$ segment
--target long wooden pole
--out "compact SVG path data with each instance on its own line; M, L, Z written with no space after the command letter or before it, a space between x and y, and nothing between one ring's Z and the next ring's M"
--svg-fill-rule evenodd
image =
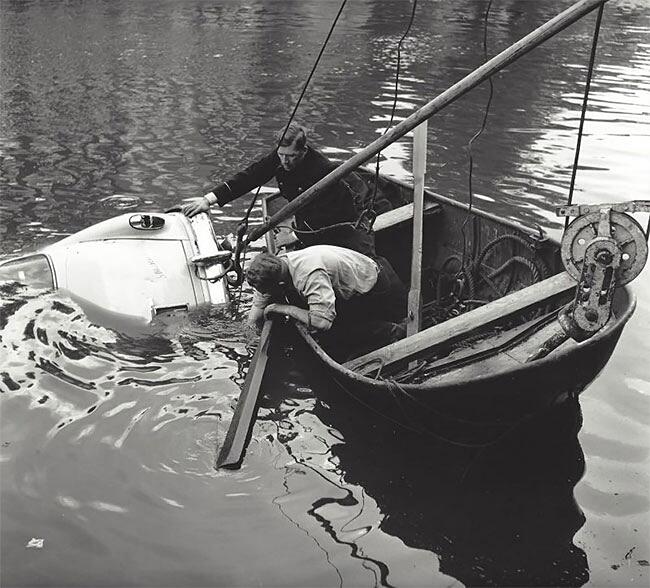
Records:
M258 239L312 201L327 188L351 172L423 122L511 63L515 61L601 5L605 4L608 0L581 0L533 31L479 67L388 131L378 139L353 156L281 209L267 221L252 230L248 237L250 241Z
M243 460L245 450L250 438L252 427L256 417L258 400L267 363L272 325L272 320L266 320L263 327L257 349L251 361L239 399L223 444L216 459L215 468L237 468Z
M408 299L407 328L407 337L417 333L421 328L421 319L422 307L421 288L423 241L424 188L424 181L426 165L427 133L427 121L425 120L415 129L413 139L413 177L414 181L413 214L411 281Z

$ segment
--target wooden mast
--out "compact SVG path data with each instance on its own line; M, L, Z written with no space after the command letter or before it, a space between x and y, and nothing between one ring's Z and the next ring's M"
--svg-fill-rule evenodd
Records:
M407 336L411 336L421 329L422 322L421 318L422 308L421 286L423 243L424 186L424 181L426 166L427 132L427 121L425 120L415 129L413 139L413 171L414 185L413 208L413 227L411 267L411 283L408 298L407 329Z
M444 108L499 71L603 4L609 0L581 0L536 29L479 67L388 131L378 139L353 156L280 210L267 221L250 232L248 241L256 240L316 198L325 189L351 172L436 113Z

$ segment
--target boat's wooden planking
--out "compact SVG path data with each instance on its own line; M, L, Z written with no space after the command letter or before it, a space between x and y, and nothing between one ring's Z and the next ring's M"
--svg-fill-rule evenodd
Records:
M520 341L516 344L489 357L469 362L461 366L447 370L443 370L437 373L433 370L434 375L420 379L421 384L431 386L466 381L484 377L492 374L514 369L526 363L529 356L552 335L560 328L558 321L555 320ZM487 348L498 346L501 338L506 338L508 334L504 333L499 336L489 337L479 345L466 351L466 355L471 355L472 351L478 352ZM549 358L555 354L564 353L568 347L576 345L575 341L569 339L549 354Z
M424 330L412 336L345 363L345 367L362 375L370 373L382 366L386 366L417 355L430 349L434 346L445 344L464 336L478 328L518 312L575 288L576 282L565 271L543 281L493 301L476 309Z
M564 270L559 255L559 243L547 238L538 227L528 226L517 221L466 206L429 190L425 190L425 217L423 241L423 278L436 279L436 275L454 258L459 261L464 255L466 264L474 263L487 246L490 253L483 258L483 273L488 275L516 257L535 259L544 269L539 280ZM393 178L381 177L380 190L377 196L377 210L403 202L393 210L379 214L374 226L376 235L377 253L389 260L402 280L407 284L411 281L412 224L408 222L412 217L413 186ZM535 281L526 267L520 264L514 271L511 290L523 287ZM367 169L362 175L368 183L374 182ZM497 247L491 247L491 243L498 239L502 240ZM426 284L423 283L423 296L427 302ZM490 292L490 300L498 295L494 292Z

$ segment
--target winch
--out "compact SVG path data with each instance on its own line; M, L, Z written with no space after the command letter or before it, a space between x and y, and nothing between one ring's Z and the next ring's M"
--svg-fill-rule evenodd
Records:
M611 315L612 301L615 289L632 281L644 268L648 255L648 236L636 220L629 213L650 212L650 201L630 201L626 203L560 206L556 208L556 215L566 217L576 217L568 226L562 238L560 252L562 261L568 273L578 282L574 300L560 311L558 318L561 329L544 343L527 361L531 361L547 355L570 337L578 342L586 340L605 326Z

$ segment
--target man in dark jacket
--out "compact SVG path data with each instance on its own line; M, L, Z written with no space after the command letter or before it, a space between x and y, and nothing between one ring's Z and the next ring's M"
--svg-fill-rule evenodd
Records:
M182 210L188 217L207 211L212 204L224 205L275 178L281 195L290 202L337 167L320 152L308 145L305 129L293 122L280 137L278 146L266 155L214 188L202 198L183 205ZM303 245L327 244L350 248L368 255L374 255L374 235L354 226L360 213L355 205L355 194L347 181L339 180L296 213L296 234ZM355 177L355 184L362 185L362 179Z

